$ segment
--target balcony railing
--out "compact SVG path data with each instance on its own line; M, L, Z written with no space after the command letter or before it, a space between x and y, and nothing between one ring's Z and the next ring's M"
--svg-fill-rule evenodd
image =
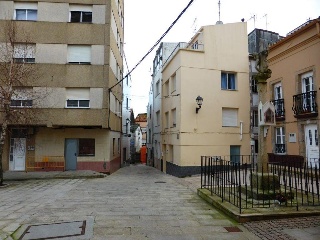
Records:
M272 101L275 107L275 116L277 121L280 121L285 120L285 114L284 99L277 99Z
M313 117L318 116L317 102L316 91L312 91L308 92L296 95L293 96L293 105L292 109L296 118L300 118Z
M171 60L178 50L183 49L187 49L197 51L203 51L204 49L204 45L202 44L195 43L191 43L179 42L177 45L166 60L164 61L163 66L165 66L167 62L169 62Z
M286 153L286 148L285 144L275 144L275 153Z

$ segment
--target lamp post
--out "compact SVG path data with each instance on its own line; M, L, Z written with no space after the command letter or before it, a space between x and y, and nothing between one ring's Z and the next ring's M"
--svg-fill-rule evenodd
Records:
M200 110L202 105L203 99L201 96L199 96L196 98L196 102L198 106L196 109L196 114L197 114L199 110Z

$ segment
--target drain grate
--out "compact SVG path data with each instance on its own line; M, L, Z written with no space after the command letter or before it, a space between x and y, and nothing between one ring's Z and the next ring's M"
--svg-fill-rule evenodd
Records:
M157 181L154 183L165 183L167 182L161 181Z
M237 227L223 227L229 232L242 232L242 230Z
M65 222L49 224L33 225L29 225L23 233L19 239L20 240L36 240L55 239L71 237L75 237L85 235L86 230L86 226L87 224L85 220L83 221Z

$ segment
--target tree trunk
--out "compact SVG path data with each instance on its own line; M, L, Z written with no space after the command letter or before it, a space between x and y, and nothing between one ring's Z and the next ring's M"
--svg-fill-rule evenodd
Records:
M0 186L2 186L4 181L3 176L3 156L4 146L6 138L7 126L7 121L4 121L4 122L2 126L0 137Z

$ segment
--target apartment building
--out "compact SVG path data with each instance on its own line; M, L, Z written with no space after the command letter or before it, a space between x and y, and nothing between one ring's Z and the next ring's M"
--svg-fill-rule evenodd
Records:
M178 43L171 53L163 63L162 72L158 78L154 77L153 94L157 96L161 93L159 115L161 131L160 135L161 147L161 156L163 163L163 171L176 176L185 176L200 173L201 156L235 156L229 160L237 162L241 160L239 155L250 155L250 96L248 58L248 39L246 23L233 23L231 24L220 24L209 26L203 26L188 43ZM158 118L156 114L153 120Z
M130 91L132 84L131 77L129 74L123 82L123 96L122 113L120 113L122 118L122 141L121 145L122 151L121 158L121 162L129 161L130 157L130 146L131 132L130 134L131 122L130 120L131 110L130 106L131 102L131 97L130 99L131 91Z
M274 103L276 114L276 126L272 127L268 130L267 143L267 152L279 155L301 156L306 159L310 166L314 167L317 162L319 165L319 146L318 142L319 136L319 119L318 114L319 98L318 94L320 66L319 58L320 54L320 18L308 21L287 34L287 36L280 41L270 46L268 58L269 67L272 71L272 75L268 82L268 94Z
M162 69L163 65L167 60L174 52L175 50L179 49L179 43L171 42L162 42L157 50L153 61L153 65L152 78L149 95L149 101L147 109L147 152L148 156L147 158L148 164L155 167L160 170L164 169L163 168L163 163L161 145L161 109L162 99L161 95L162 89Z
M40 162L63 161L66 170L76 170L87 169L109 173L116 171L121 166L121 141L122 81L123 70L124 6L124 0L114 0L52 1L48 0L36 1L18 1L0 1L0 29L4 29L12 20L16 27L16 47L23 49L23 45L27 43L32 47L32 51L14 57L16 62L23 62L23 64L32 64L39 77L27 85L19 86L19 90L11 102L11 108L21 108L28 107L34 109L36 116L35 120L25 125L18 123L9 123L9 138L6 143L3 159L5 170L18 171L43 169ZM41 101L27 98L21 93L25 91L45 93ZM0 46L5 46L7 42L5 34L0 32Z

